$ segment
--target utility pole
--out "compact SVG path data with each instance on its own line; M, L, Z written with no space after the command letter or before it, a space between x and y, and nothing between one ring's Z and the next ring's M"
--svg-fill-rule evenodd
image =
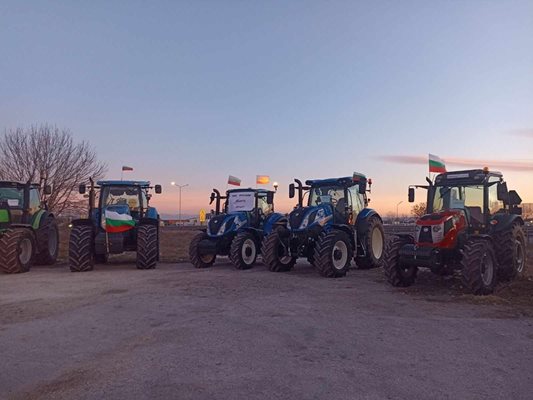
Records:
M171 182L171 185L179 188L179 203L178 222L178 226L180 225L181 221L181 202L182 192L182 188L189 186L189 184L179 185L175 183L177 182Z
M403 201L401 201L397 203L397 222L399 222L399 205L403 203Z

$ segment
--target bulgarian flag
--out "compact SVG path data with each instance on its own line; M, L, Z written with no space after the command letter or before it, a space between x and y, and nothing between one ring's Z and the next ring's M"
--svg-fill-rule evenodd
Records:
M121 214L115 211L107 210L105 212L105 228L106 232L111 233L118 233L127 231L131 229L135 226L135 222L130 215L126 214Z
M241 184L241 179L238 178L234 176L230 175L229 175L227 183L231 185L240 186Z
M257 175L256 178L256 184L268 184L270 181L270 177L266 175Z
M446 169L444 161L439 157L435 155L431 154L429 154L429 172L438 173L445 173Z
M126 171L133 171L133 168L129 166L122 166L122 170L123 172Z

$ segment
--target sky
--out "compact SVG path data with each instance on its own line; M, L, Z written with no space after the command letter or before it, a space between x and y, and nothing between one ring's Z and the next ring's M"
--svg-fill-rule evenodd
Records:
M448 170L486 166L503 171L510 188L517 189L525 202L533 202L533 1L202 1L24 1L0 1L0 130L47 122L71 130L76 141L89 141L108 168L107 178L119 178L122 164L135 168L125 177L161 183L165 192L152 200L161 212L174 215L178 208L178 190L169 183L189 184L182 192L182 213L194 214L206 207L211 188L227 189L228 174L241 178L243 186L255 186L255 175L264 174L280 184L276 200L276 209L289 212L295 201L288 199L287 185L295 178L306 179L347 176L358 170L373 178L371 205L383 214L397 211L408 213L407 185L423 183L428 173L427 153L437 154L447 162Z

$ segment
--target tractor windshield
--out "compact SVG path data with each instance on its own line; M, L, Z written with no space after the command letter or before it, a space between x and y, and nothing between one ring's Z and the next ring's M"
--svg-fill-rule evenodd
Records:
M309 199L308 206L315 206L326 203L330 203L335 206L340 201L345 203L345 191L344 187L334 186L318 186L310 189Z
M437 186L435 189L435 193L433 201L433 212L438 212L455 209L458 210L462 210L473 220L475 220L480 223L483 223L483 203L484 189L483 185L472 185L470 186Z
M22 188L10 187L0 187L0 202L7 202L9 207L22 207L24 195L24 191Z
M107 186L102 189L101 198L102 196L102 206L104 207L112 205L127 205L131 211L139 211L141 206L140 202L139 189L138 187L116 186Z

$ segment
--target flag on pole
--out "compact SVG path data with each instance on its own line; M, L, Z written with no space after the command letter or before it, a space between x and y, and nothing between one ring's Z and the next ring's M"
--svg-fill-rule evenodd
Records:
M135 226L135 222L131 215L118 213L119 212L109 210L105 210L105 228L106 232L111 233L116 233L123 232L127 231L131 229Z
M230 175L229 175L227 183L231 185L240 186L241 184L241 179L238 178L234 176Z
M270 177L266 175L257 175L256 178L256 184L268 184L270 181Z
M133 168L128 166L122 166L122 170L123 172L126 171L133 171Z
M429 154L429 172L438 173L445 173L446 171L445 162L439 157L435 155L431 154Z

